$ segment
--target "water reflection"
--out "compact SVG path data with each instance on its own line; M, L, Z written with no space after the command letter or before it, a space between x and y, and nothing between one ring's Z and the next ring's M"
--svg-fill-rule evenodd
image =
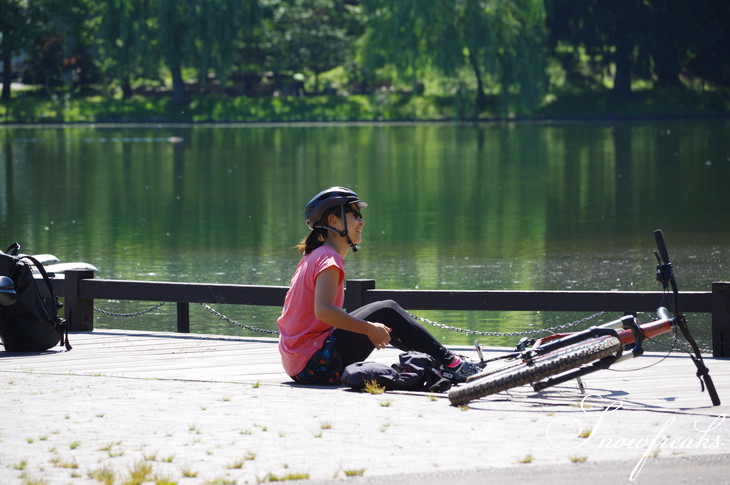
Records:
M651 230L664 228L684 289L708 290L711 281L728 280L730 259L727 181L730 175L730 143L726 136L730 122L721 120L696 121L470 124L217 126L3 127L0 160L0 230L8 244L18 239L28 252L51 252L65 260L85 260L101 268L99 277L286 285L299 255L291 248L305 233L302 204L323 187L347 184L368 201L363 250L348 258L348 278L372 277L380 288L489 289L657 289L653 279ZM513 328L551 326L554 315L488 315L436 312L437 319L472 328ZM272 323L276 310L229 309L241 318ZM220 331L206 314L199 315L200 330ZM173 325L163 311L162 325Z

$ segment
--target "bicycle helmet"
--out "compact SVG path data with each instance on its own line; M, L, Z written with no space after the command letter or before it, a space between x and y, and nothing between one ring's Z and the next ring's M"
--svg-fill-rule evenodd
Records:
M307 226L312 230L317 228L321 228L332 231L345 238L353 251L357 251L357 246L353 244L349 237L345 212L348 205L356 203L359 209L367 207L367 203L360 200L358 195L353 191L344 187L330 187L315 195L305 207L305 217ZM322 221L327 211L339 206L341 218L344 224L344 229L340 231L328 225Z
M15 303L17 299L17 295L15 291L15 287L14 283L12 279L6 276L0 276L0 306L9 306Z

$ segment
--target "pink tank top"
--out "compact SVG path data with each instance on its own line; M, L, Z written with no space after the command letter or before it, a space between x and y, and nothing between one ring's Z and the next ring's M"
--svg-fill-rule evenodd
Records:
M336 251L328 246L321 246L302 258L291 280L291 285L286 296L282 313L277 322L280 334L279 339L279 348L284 369L288 375L292 376L301 372L314 353L321 348L324 342L334 332L334 327L317 319L314 310L315 285L317 276L326 269L333 267L340 269L340 278L338 284L337 295L334 302L336 306L342 307L344 302L344 260Z

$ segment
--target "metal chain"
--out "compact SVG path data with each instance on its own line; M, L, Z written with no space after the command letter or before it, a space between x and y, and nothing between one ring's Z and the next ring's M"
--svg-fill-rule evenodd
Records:
M455 332L467 334L497 337L506 337L530 335L541 332L546 332L555 333L565 329L579 325L604 313L605 312L599 312L594 314L569 323L544 329L539 329L517 332L492 332L467 329L442 324L423 317L412 314L409 315L415 319L422 322L427 323L435 327ZM221 313L204 303L199 303L202 307L214 315L234 325L245 329L251 331L274 335L278 335L278 331L250 326L232 319ZM163 306L167 302L162 302L152 307L137 312L127 313L117 313L108 311L95 306L95 310L105 315L115 317L123 317L127 318L140 316L156 310Z
M115 317L135 317L140 316L158 309L163 306L167 302L162 302L150 308L136 312L130 313L116 313L105 310L95 306L94 307L95 310L105 315Z
M211 313L224 320L232 324L243 328L248 330L267 334L278 335L279 331L254 327L234 320L226 316L204 303L200 303L200 305Z
M594 314L572 322L544 329L539 329L517 332L494 332L480 331L455 327L435 322L429 319L415 315L409 314L415 319L427 323L435 327L455 332L484 336L501 337L507 337L531 335L543 332L556 333L571 327L577 326L587 321L597 317L605 312L599 312Z
M208 305L200 302L200 305L211 313L224 320L232 324L248 330L267 334L278 335L278 331L254 327L234 320L217 311ZM158 309L163 306L167 302L162 302L150 308L136 312L130 313L117 313L108 311L95 306L94 307L95 310L105 315L115 317L135 317L140 316Z

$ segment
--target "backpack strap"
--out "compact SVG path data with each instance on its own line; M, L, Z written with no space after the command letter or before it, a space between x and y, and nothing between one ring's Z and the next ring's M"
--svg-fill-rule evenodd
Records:
M17 242L16 242L12 244L6 249L5 254L7 254L13 256L17 256L19 252L21 245Z
M55 306L57 307L58 303L58 299L55 293L54 289L47 272L41 263L35 258L31 256L25 255L17 259L27 259L38 269L47 287ZM68 337L68 331L69 331L67 323L65 319L58 317L56 307L52 312L48 307L45 300L41 299L41 300L49 315L52 315L56 322L54 322L62 327L61 339L60 344L65 346L67 351L72 349Z

